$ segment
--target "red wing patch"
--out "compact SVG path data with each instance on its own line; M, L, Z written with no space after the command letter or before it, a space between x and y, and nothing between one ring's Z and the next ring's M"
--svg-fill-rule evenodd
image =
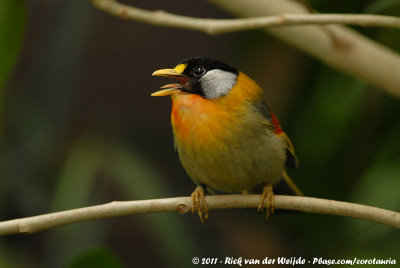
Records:
M293 169L296 169L298 165L298 160L295 154L293 145L291 141L287 135L283 131L277 118L273 112L269 111L271 118L271 122L274 128L274 132L277 137L282 140L282 141L286 147L286 151L287 157L285 165Z
M269 111L270 115L272 119L271 121L275 129L275 134L277 134L277 135L282 133L283 131L277 118L273 112L271 111Z

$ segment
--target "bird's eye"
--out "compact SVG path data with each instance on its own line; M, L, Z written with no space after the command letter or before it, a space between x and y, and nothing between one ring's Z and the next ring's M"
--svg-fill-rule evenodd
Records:
M193 74L196 76L200 76L204 74L205 73L205 69L203 67L199 66L195 67L193 70Z

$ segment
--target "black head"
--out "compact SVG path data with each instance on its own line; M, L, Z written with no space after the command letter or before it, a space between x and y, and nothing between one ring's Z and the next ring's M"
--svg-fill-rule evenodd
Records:
M185 87L185 91L193 94L197 94L210 99L218 98L226 95L235 84L238 73L238 70L222 62L208 58L202 57L194 57L183 60L181 64L186 65L182 74L188 78L188 82Z
M211 70L218 69L224 71L230 72L236 75L238 75L238 70L222 62L208 58L202 57L193 57L191 58L187 58L182 61L182 63L186 65L186 67L183 73L184 74L188 77L193 79L197 79L204 75L206 73Z
M155 72L153 75L165 76L174 78L178 80L181 84L172 84L162 87L169 89L152 95L166 95L176 93L178 90L185 93L196 94L208 99L215 99L227 95L236 83L237 77L239 73L238 70L222 62L208 58L200 57L195 57L191 58L188 58L184 60L173 69L163 69Z

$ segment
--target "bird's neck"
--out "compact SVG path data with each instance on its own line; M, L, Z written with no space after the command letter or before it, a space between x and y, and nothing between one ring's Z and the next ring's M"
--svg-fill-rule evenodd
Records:
M172 100L173 104L172 109L171 118L175 139L186 140L194 138L196 141L206 143L219 137L227 134L225 129L234 129L230 127L236 125L235 121L240 120L242 114L249 113L248 109L252 102L263 97L262 91L257 84L243 73L239 72L236 84L227 95L217 99L206 99L199 95L195 94L179 94L172 96Z

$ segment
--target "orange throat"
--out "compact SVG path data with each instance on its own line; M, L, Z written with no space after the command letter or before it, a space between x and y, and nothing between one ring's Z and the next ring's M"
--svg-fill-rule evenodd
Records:
M198 95L190 94L177 94L172 97L172 103L173 101L171 116L171 120L175 138L182 142L206 142L210 137L211 131L213 137L222 131L221 126L218 126L219 121L226 119L227 115L223 113L221 109L208 100ZM219 114L223 117L217 118L215 113Z
M257 84L240 71L236 85L232 88L228 95L215 99L206 99L199 95L195 94L180 93L172 95L172 109L171 118L175 141L185 143L189 146L196 146L215 145L215 142L224 137L229 136L233 133L240 124L239 120L243 119L243 114L248 114L248 108L254 100L262 98L262 91Z

